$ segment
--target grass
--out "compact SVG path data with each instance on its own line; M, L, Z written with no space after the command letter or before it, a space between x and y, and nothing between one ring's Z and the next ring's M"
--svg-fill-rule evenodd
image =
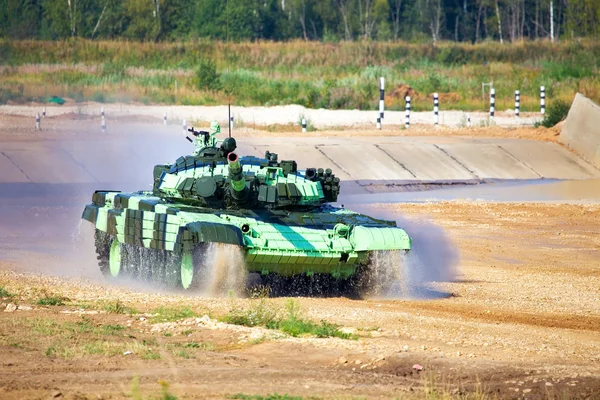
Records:
M564 102L559 100L551 103L550 104L542 121L541 120L541 125L548 128L552 127L567 117L570 108L570 104Z
M54 94L80 101L119 102L138 101L144 103L211 105L231 103L244 106L297 104L312 108L376 110L378 105L378 77L386 76L386 110L404 110L404 94L399 89L410 85L413 111L432 110L432 92L440 92L440 109L486 110L489 102L487 91L482 93L482 82L493 82L497 95L496 107L500 111L514 107L514 90L521 90L521 111L539 111L539 86L546 86L548 101L555 99L570 103L577 91L600 103L600 43L593 40L550 42L524 42L501 46L497 43L468 44L460 43L441 43L437 46L405 43L323 43L294 41L283 43L224 43L216 41L200 41L184 43L141 43L80 40L65 42L25 41L0 40L0 54L6 54L5 66L0 68L0 103L33 99L43 100Z
M319 338L336 337L344 339L359 339L356 335L349 334L341 331L339 325L333 324L323 320L319 323L315 323L302 317L300 306L297 300L291 298L286 302L284 310L275 308L263 298L257 300L253 300L253 305L246 310L234 309L222 318L223 321L228 323L253 327L254 326L263 326L269 329L277 329L294 337L305 336L314 336Z
M151 341L138 340L129 334L127 328L118 324L101 324L85 316L70 321L60 322L52 318L39 316L29 317L10 318L4 322L4 336L0 338L0 345L13 344L28 351L37 350L46 357L69 359L83 357L90 355L100 355L108 357L122 356L125 351L131 351L142 358L153 357L152 353L159 347L156 341ZM28 335L21 335L22 331L27 331Z
M286 394L280 395L276 393L264 396L258 395L248 395L239 393L228 397L229 399L244 400L302 400L306 398L296 396L291 396ZM309 397L309 399L318 399L313 397Z
M119 300L113 301L102 301L101 304L102 309L108 313L117 314L127 314L131 315L134 314L138 314L139 312L133 308L125 305Z
M150 319L150 323L170 322L174 322L182 319L199 317L197 316L199 315L188 307L173 308L171 307L160 307L153 310L152 314L154 314Z
M157 397L153 396L147 398L149 399L164 400L177 400L177 397L170 393L169 388L169 384L163 380L159 380L158 383L160 386L159 396ZM142 400L145 398L142 392L140 385L139 377L135 376L133 379L131 385L131 393L126 397L130 397L135 400Z
M0 298L9 298L14 297L14 294L11 293L4 288L5 287L0 286Z
M44 306L61 306L65 305L65 301L69 301L67 300L69 299L61 296L47 296L40 298L37 300L36 304Z

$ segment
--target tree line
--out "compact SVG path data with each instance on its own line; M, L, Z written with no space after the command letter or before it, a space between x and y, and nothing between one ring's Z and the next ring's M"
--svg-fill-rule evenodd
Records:
M170 41L203 38L238 41L249 40L264 40L283 41L295 39L326 41L359 40L436 42L442 40L477 43L483 41L515 42L525 39L547 39L553 41L583 37L598 37L600 21L600 1L596 0L0 0L0 37L15 39L61 40L73 37L91 39L121 39L141 41Z

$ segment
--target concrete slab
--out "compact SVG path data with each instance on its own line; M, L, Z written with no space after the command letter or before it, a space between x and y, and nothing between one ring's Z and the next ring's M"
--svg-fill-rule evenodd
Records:
M417 180L428 181L437 181L444 180L461 181L477 179L477 177L437 147L431 144L425 143L414 143L398 144L395 143L391 144L382 144L380 147L386 150L388 154L398 162L402 164L415 175Z
M102 142L101 147L97 143L83 142L71 142L65 145L65 149L78 164L84 165L86 170L93 176L95 181L100 182L132 182L146 180L151 181L152 177L152 169L142 171L139 165L139 157L128 146L124 147L121 143L115 142Z
M415 180L415 175L404 167L375 145L369 144L362 145L327 145L317 146L323 153L344 171L353 179L362 182L369 183L373 181L379 181L383 184L396 181Z
M502 147L495 144L482 143L474 144L460 144L450 144L434 145L438 148L481 179L539 179L540 175L523 163L516 157L505 151Z
M86 171L84 165L80 164L67 153L63 150L46 147L44 148L38 148L19 150L10 150L4 151L32 182L43 183L83 183L96 181L92 175Z
M1 183L10 183L29 182L31 181L13 162L9 155L2 151L0 154L0 165Z
M561 131L559 139L580 154L586 159L600 168L600 106L595 103L581 94L577 93Z
M267 149L278 153L280 159L295 159L302 170L311 167L331 168L344 183L342 192L346 194L400 190L388 185L414 182L453 181L470 181L480 179L536 179L543 178L570 179L600 178L600 170L556 143L512 139L440 138L439 143L430 137L381 138L366 141L361 138L305 138L288 141L282 138L242 139L239 144L238 153L262 156ZM0 183L28 182L49 183L100 183L133 183L136 189L143 189L151 184L153 165L161 163L171 163L182 154L190 154L193 148L187 141L167 135L150 136L65 139L60 141L25 141L3 142L0 151Z
M596 177L600 177L600 171L588 163L566 149L555 143L543 142L532 142L524 141L521 143L508 142L500 146L537 172L542 178L569 179L586 179Z

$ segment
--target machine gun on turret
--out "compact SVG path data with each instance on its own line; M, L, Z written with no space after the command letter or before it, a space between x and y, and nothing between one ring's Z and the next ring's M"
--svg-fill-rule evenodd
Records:
M197 137L201 136L203 137L202 141L203 147L205 147L209 146L210 138L210 133L206 131L197 131L192 127L188 128L188 132L191 132L193 136ZM192 139L188 136L186 136L186 138L190 143L194 143L194 140Z

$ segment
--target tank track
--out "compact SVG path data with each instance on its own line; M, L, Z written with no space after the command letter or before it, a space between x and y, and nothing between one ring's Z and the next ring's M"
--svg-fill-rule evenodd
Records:
M354 299L383 296L388 294L393 284L399 282L400 278L399 273L392 268L384 268L376 259L380 257L400 257L400 254L389 251L375 251L370 254L369 262L359 266L353 275L345 279L339 279L327 274L315 274L308 276L304 274L288 277L275 274L270 274L260 277L260 283L255 282L255 286L265 286L272 297L293 296L328 297L348 297Z
M386 295L393 283L398 281L398 273L390 268L382 268L376 257L390 256L389 251L375 251L370 254L369 262L359 266L353 275L345 279L335 278L328 274L298 275L289 277L272 273L264 276L253 273L247 283L247 293L251 295L259 287L266 288L266 293L272 297L292 296L335 297L343 296L358 299ZM163 250L150 249L121 243L121 269L117 277L111 274L109 261L110 249L115 238L97 229L95 235L95 244L98 262L102 274L110 280L130 279L169 289L182 289L180 272L181 254ZM208 289L209 279L205 264L207 244L197 245L192 254L194 267L194 278L188 290L201 292Z

